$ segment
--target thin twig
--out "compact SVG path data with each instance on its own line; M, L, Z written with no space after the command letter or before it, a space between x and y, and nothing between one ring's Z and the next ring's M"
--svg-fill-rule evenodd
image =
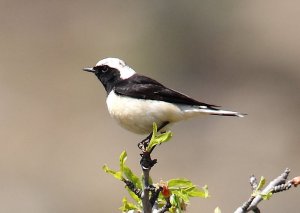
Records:
M161 191L162 191L162 187L157 188L153 187L155 188L152 190L150 201L152 207L153 207L158 198Z
M283 173L272 181L262 190L261 194L266 194L271 191L274 187L285 183L290 172L290 169L287 168ZM252 202L248 209L251 210L255 207L257 208L257 206L263 199L261 195L257 195Z
M170 207L171 209L171 205L172 206L170 202L170 198L166 198L166 204L160 209L155 213L164 213L168 211L169 209Z
M141 198L142 192L142 190L141 190L134 185L134 183L126 179L123 180L123 181L130 190L140 198Z
M258 207L258 205L263 199L262 195L270 193L276 193L288 190L289 189L293 186L295 186L296 187L300 183L296 181L298 180L299 182L300 177L296 177L289 181L287 181L288 176L291 170L287 168L283 173L268 184L259 194L253 195L241 206L236 209L234 213L246 213L252 211L256 213L259 213L260 211ZM258 185L257 183L257 179L252 175L250 178L250 182L253 192L257 189Z

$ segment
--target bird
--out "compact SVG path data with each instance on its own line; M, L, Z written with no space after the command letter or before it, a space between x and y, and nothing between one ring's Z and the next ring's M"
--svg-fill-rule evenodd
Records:
M198 101L182 93L167 87L155 80L151 78L137 73L122 60L118 58L106 58L97 62L96 66L83 68L83 71L94 73L104 87L107 93L106 102L109 114L124 128L134 133L143 135L152 133L153 129L153 123L156 123L161 131L167 130L172 124L201 115L209 115L230 116L243 117L246 115L239 112L224 110L218 106Z

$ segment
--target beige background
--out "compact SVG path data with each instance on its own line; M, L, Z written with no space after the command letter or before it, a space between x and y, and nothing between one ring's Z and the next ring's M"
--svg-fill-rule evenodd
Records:
M103 172L101 167L105 164L117 169L119 155L125 148L129 154L128 164L139 174L137 142L143 138L123 130L108 116L105 103L105 91L93 75L81 71L82 67L94 65L98 60L109 56L120 57L140 73L159 79L166 85L206 102L221 105L226 109L238 110L249 114L245 119L214 117L193 120L176 125L172 128L174 135L173 141L156 149L154 155L159 161L152 173L154 181L165 180L175 177L186 177L200 185L208 184L212 198L205 200L193 199L188 212L211 212L218 205L225 212L231 212L250 196L248 179L251 174L263 175L269 180L279 174L287 167L292 168L292 175L300 175L299 135L300 115L300 59L300 1L253 0L151 1L28 1L0 0L0 6L0 147L0 212L13 213L21 212L26 213L82 213L117 212L122 198L126 193L122 184ZM261 206L262 212L298 212L300 189L293 189L288 192L277 195Z

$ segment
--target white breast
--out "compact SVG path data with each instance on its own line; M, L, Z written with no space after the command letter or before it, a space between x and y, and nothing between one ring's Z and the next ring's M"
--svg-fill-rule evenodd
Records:
M152 128L153 122L156 122L158 126L167 121L172 122L176 122L185 119L185 113L177 106L173 104L161 101L138 99L131 98L129 97L116 95L113 90L108 96L106 101L107 105L110 115L118 121L120 125L130 131L134 132L138 134L148 134L152 132Z

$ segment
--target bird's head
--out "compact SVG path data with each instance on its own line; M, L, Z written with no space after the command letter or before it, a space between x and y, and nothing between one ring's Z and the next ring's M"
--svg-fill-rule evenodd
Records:
M112 90L115 84L120 81L131 77L131 76L135 74L135 71L125 64L125 62L120 59L116 58L107 58L100 60L94 67L84 68L82 69L85 71L94 73L96 75L103 85L108 93Z

